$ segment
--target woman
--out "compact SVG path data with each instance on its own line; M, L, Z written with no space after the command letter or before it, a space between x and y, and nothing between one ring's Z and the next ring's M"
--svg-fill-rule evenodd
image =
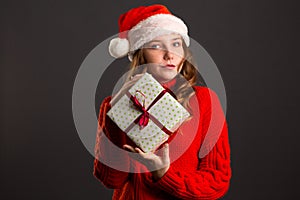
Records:
M189 38L187 34L187 28L183 21L170 13L167 8L161 5L151 5L153 6L135 8L122 15L119 20L120 30L119 38L113 39L110 44L109 50L112 56L118 58L128 55L131 61L131 69L126 83L119 93L112 98L108 97L101 104L99 115L99 125L95 150L96 156L94 164L94 175L107 187L115 189L113 199L217 199L225 195L228 189L231 176L230 159L230 152L227 127L223 113L217 97L214 92L205 87L196 86L196 70L192 63L190 53L188 49L189 43ZM126 137L126 133L122 132L106 114L114 103L130 86L138 80L145 71L149 73L165 87L174 92L177 99L190 113L191 117L180 126L176 134L173 134L158 152L145 153ZM125 170L119 170L98 160L112 160L112 155L105 139L109 139L114 145L125 150L114 159L115 166L119 164L125 166ZM209 149L206 154L199 155L204 149ZM216 124L221 124L218 129Z

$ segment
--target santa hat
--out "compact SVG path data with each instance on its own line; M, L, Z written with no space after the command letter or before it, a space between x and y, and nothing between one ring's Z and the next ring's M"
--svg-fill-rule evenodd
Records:
M175 33L181 35L186 45L189 46L189 39L187 26L185 24L181 19L173 15L165 6L161 5L152 5L147 7L143 6L134 8L125 13L120 16L119 21L119 33L118 38L111 39L109 46L109 53L116 58L120 58L129 55L129 59L131 60L131 54L127 53L132 52L142 47L145 43L149 42L155 38L162 35L166 34Z

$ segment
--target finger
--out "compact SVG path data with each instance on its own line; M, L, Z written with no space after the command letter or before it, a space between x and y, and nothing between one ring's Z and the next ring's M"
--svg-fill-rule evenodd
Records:
M133 152L128 155L135 160L136 160L142 163L144 160L144 158L135 150L139 148L134 148L131 146L126 144L122 146L124 147L122 148L129 150L131 152Z
M144 74L137 74L133 76L130 78L130 81L135 82L141 78Z
M145 74L136 74L135 77L139 78L143 76Z
M163 159L169 158L169 146L167 142L164 146L163 150L163 154L162 155Z
M122 146L124 147L123 148L135 153L136 152L134 148L131 146L126 144Z
M115 94L110 103L112 105L120 98L126 93L129 89L130 88L145 74L137 74L124 83L120 90Z
M133 79L132 79L128 81L124 83L124 84L121 89L122 92L125 92L137 82L137 80Z
M135 151L143 156L144 154L144 153L141 149L136 147L135 150Z
M155 159L155 157L158 157L152 152L148 152L146 153L141 150L141 149L136 147L135 150L138 154L140 158L144 160L149 160L147 161Z

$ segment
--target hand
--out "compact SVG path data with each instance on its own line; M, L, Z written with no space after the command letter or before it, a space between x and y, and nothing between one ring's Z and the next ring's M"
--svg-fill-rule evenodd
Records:
M157 180L163 176L168 170L170 166L169 147L170 146L166 143L161 151L161 155L156 155L156 154L152 152L144 153L141 149L137 148L133 148L132 146L126 144L122 147L124 148L134 153L136 154L130 154L131 157L136 160L140 162L144 165L152 172L153 178L155 180Z
M125 82L123 86L121 88L118 93L115 94L110 103L112 105L117 102L117 100L121 98L126 92L126 91L134 85L144 74L136 74L135 76L131 77L129 81Z

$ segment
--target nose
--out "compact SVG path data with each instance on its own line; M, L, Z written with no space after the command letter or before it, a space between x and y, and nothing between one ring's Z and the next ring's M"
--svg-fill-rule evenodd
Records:
M165 60L172 60L174 58L174 54L170 51L169 50L165 50L164 57Z

